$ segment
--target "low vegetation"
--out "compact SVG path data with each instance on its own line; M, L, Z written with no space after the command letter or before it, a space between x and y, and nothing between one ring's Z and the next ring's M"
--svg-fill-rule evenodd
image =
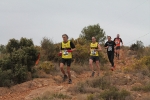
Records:
M60 93L53 93L48 92L44 93L41 97L38 97L32 100L70 100L72 98L70 96Z
M6 86L11 87L9 86L13 85L27 81L29 79L28 77L30 74L28 73L31 73L31 77L32 77L32 75L35 71L33 66L35 65L35 60L36 62L39 53L37 49L35 48L33 43L31 39L21 38L20 40L12 39L10 39L7 45L1 50L6 54L4 55L3 53L3 57L0 57L0 86Z
M134 91L139 91L150 92L150 83L144 85L139 87L140 86L134 87L136 86L132 87L133 92Z
M96 99L100 100L98 99L103 100L126 100L126 97L130 96L131 93L129 91L123 90L119 90L116 86L115 88L112 84L111 86L111 82L108 77L98 77L98 78L86 80L87 81L80 82L76 85L68 89L68 91L73 93L74 94L91 94L87 96L87 100L98 100Z

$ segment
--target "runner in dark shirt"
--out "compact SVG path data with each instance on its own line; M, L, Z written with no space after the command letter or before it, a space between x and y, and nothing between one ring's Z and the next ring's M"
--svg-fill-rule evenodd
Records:
M108 40L105 44L105 49L106 47L107 51L108 58L112 66L111 69L113 71L115 67L114 64L114 49L116 45L114 41L112 41L110 36L107 37Z

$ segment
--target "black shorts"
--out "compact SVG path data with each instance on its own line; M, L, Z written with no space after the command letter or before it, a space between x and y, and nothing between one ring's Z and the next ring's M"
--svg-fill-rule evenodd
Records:
M71 59L66 59L62 58L61 63L63 63L65 65L67 62L67 66L70 67L71 65Z
M92 61L94 62L99 61L99 57L97 56L90 56L90 59L94 60Z
M120 50L120 46L118 46L117 45L116 50Z

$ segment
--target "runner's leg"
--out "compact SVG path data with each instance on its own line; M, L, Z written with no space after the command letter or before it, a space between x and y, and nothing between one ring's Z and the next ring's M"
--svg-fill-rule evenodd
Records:
M64 67L65 61L66 60L62 59L62 63L60 63L60 67L61 71L63 74L64 75L63 80L64 82L67 78L67 76L64 70Z
M120 49L117 50L118 56L117 54L119 60L120 53Z
M115 50L116 58L117 56L117 48L116 46Z
M71 79L70 67L71 65L71 59L67 59L67 71L69 79Z
M100 73L100 64L98 59L96 62L96 63L98 74Z
M93 72L94 71L93 66L93 60L91 59L89 59L89 62L90 68Z
M109 62L111 63L111 54L110 53L106 54L108 55Z
M89 64L92 72L91 77L94 77L95 73L94 71L93 64L94 58L90 58L89 60Z
M60 63L60 67L61 71L64 75L66 75L64 69L64 63Z
M114 67L114 53L112 53L110 58L111 60L112 67Z
M71 66L67 66L67 71L69 79L71 79L70 67Z

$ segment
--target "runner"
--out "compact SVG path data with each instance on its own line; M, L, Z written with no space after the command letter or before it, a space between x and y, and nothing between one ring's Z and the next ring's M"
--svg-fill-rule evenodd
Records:
M119 34L117 34L117 36L114 40L114 41L116 44L116 49L115 50L116 56L118 59L119 60L120 47L120 44L121 42L123 47L123 43L122 39L121 39Z
M75 50L75 46L72 42L68 40L68 35L66 34L64 34L62 35L63 41L61 44L61 50L59 54L61 57L62 55L62 59L60 65L61 72L62 72L64 76L63 81L66 81L67 78L69 78L68 84L71 84L72 83L70 69L72 56L72 52ZM64 65L67 64L67 69L68 77L66 74L64 70Z
M112 66L111 68L112 72L115 68L114 63L114 49L116 45L114 41L111 40L111 36L108 36L107 38L108 40L105 44L105 49L106 47L107 51L108 58Z
M92 43L90 45L90 55L89 64L92 71L92 73L91 77L94 77L95 72L93 68L93 62L97 63L96 64L98 73L97 73L99 77L100 71L99 60L99 56L98 51L101 51L101 48L100 43L99 45L97 41L96 43L96 38L94 37L92 37Z

